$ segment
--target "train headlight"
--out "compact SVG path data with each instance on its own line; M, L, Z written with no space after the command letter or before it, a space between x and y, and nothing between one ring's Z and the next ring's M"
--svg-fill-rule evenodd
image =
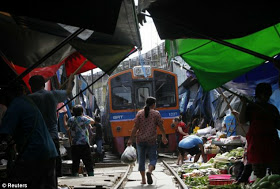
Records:
M121 131L121 127L119 126L116 127L117 132L120 132Z

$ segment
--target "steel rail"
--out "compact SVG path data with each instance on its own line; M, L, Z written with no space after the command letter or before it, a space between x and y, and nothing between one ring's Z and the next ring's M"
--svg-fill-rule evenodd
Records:
M129 165L125 173L121 179L116 186L113 187L113 189L119 189L122 185L125 179L127 178L128 174L130 171L132 167L133 166Z
M181 188L185 189L189 189L188 188L185 184L184 182L172 168L163 160L161 160L162 162L165 166L165 167L169 168L168 169L177 180L179 183L181 187Z

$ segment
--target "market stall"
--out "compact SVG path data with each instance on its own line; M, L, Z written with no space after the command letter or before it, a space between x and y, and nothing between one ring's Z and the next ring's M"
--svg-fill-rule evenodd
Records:
M213 136L208 136L208 142L204 145L205 153L207 156L207 162L203 163L201 160L195 163L192 161L192 157L188 156L189 158L186 160L184 162L178 170L179 175L189 188L194 189L225 188L238 189L271 188L280 188L280 175L268 175L259 181L252 172L247 184L245 183L237 184L236 180L240 175L243 169L244 146L246 141L244 137L240 136L233 136L225 138L220 138L215 135L211 135Z

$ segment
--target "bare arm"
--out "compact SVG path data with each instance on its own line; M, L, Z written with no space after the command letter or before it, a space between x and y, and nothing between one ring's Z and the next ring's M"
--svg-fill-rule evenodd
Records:
M92 118L86 115L84 116L90 120L90 123L88 124L94 124L95 122Z
M162 134L162 141L165 145L166 144L168 143L168 139L167 141L165 130L162 124L160 124L159 127L160 131Z
M178 132L183 135L188 136L189 134L184 132L182 128L180 127L178 127Z
M127 147L128 146L132 145L132 142L135 136L137 131L138 131L138 126L135 124L134 124L131 135L127 143Z
M67 123L68 119L68 115L66 113L63 118L64 124L64 128L66 129L68 136L70 145L72 145L72 138L70 128L68 126L68 121Z
M69 77L69 79L67 85L66 91L68 96L70 96L72 94L72 90L74 85L73 86L74 76L72 73Z
M67 124L68 116L67 114L64 114L63 120L64 122L64 127L66 130L67 132L69 130L68 123Z
M201 153L203 160L203 162L207 162L207 157L204 151L204 147L203 144L199 144L199 150L200 148L202 155Z

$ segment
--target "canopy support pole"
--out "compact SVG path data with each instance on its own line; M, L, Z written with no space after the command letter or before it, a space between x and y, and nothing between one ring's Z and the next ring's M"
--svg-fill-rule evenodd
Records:
M233 112L233 108L231 107L230 102L229 103L227 99L220 88L217 88L219 92L222 96L226 102L227 104L227 105L231 111L232 112ZM234 114L233 114L238 124L239 125L240 125L240 126L242 129L242 130L246 136L246 132L243 126L242 127L242 123L241 125L240 122L238 117Z
M28 74L35 68L42 64L42 63L56 52L63 47L70 41L77 36L86 29L82 28L80 28L66 38L58 45L48 53L39 60L36 63L29 67L22 73L10 82L9 85L10 85L19 80L22 79Z
M88 61L88 59L86 59L86 60L71 74L76 75L79 70L80 72L80 70ZM63 89L64 87L68 82L69 78L67 78L65 82L61 85L59 89Z
M215 42L223 45L240 51L254 56L264 60L273 62L276 68L277 67L280 71L280 60L278 60L276 59L251 50L228 42L221 39L215 38L202 34L198 32L195 32L189 29L188 28L188 32L194 33L199 36L203 38L208 39ZM144 13L139 13L144 15L152 18L153 19L157 19L155 20L160 21L165 22L161 20L161 19L153 17ZM186 25L176 23L176 25L180 26L183 30L186 30L187 26L184 26ZM172 24L174 24L173 22Z

